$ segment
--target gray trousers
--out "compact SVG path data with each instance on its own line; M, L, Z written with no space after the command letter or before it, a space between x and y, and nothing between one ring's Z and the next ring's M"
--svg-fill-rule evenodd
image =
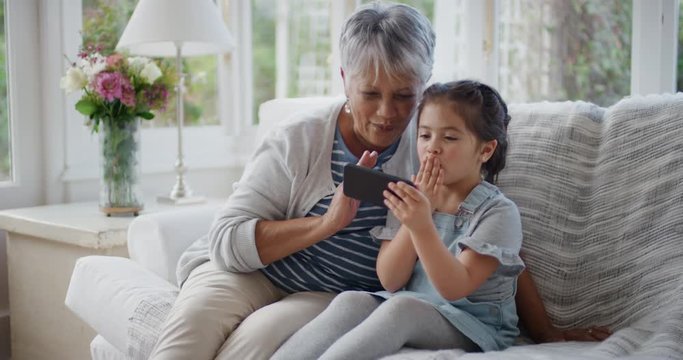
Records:
M348 291L338 295L323 312L289 338L271 358L277 360L298 359L375 359L398 352L403 346L433 350L458 348L468 351L477 351L478 347L454 327L431 305L418 299L407 296L393 297L385 301L364 292Z

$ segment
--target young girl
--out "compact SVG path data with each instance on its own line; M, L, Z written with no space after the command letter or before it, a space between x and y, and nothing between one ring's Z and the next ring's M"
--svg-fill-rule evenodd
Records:
M511 345L518 333L514 299L517 275L525 268L519 255L522 239L520 215L514 203L505 197L492 183L504 166L507 143L506 129L509 119L506 105L495 89L475 81L459 81L445 84L434 84L425 91L418 113L418 152L421 162L420 170L413 179L418 189L402 182L392 183L384 193L386 205L401 224L399 229L380 228L372 234L382 242L377 262L377 272L385 291L377 293L345 292L336 297L326 310L290 338L273 357L279 359L373 359L396 352L404 346L427 349L461 349L467 351L501 350Z

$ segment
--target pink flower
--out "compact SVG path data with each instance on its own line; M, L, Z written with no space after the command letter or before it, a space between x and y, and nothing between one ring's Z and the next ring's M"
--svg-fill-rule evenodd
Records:
M108 66L113 67L117 66L118 63L123 60L123 56L119 54L114 54L112 55L111 55L106 58L106 63Z
M143 91L143 99L146 104L148 108L158 108L164 112L166 108L168 95L168 91L164 85L156 84Z
M103 98L107 101L112 101L115 99L121 99L122 95L122 85L125 79L120 72L100 72L94 79L95 83L94 87L96 92Z
M131 84L129 80L124 78L122 85L122 92L120 100L123 104L129 107L135 107L135 90Z

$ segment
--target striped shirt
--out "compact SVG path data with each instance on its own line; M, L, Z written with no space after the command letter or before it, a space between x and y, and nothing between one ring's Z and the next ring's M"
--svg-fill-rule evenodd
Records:
M331 237L273 263L261 270L276 286L290 293L304 291L339 292L349 290L377 291L383 290L375 269L379 245L368 232L375 226L385 226L387 209L362 201L355 217L348 226ZM337 127L332 151L331 172L335 187L343 181L343 168L348 163L357 163L359 159L352 154L345 144ZM320 216L326 213L334 194L330 194L320 199L306 216ZM398 141L379 155L375 169L381 171L380 166L392 157L398 146Z

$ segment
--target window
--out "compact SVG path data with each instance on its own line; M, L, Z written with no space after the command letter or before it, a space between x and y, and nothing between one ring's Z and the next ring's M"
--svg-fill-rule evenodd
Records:
M8 98L6 54L5 19L5 0L0 0L0 182L7 181L12 179L11 164L11 145Z
M217 56L204 56L188 57L183 59L183 71L186 75L185 80L186 91L184 98L184 125L191 126L216 125L220 123L218 112L217 95ZM82 0L83 14L83 46L98 49L105 54L112 53L135 7L137 0ZM172 97L169 101L165 112L157 113L154 120L142 122L145 128L157 127L172 127L176 125L176 103ZM175 69L175 63L173 59L162 59L168 61Z
M227 137L222 123L229 124L234 115L228 113L230 108L225 105L232 98L232 94L219 95L219 91L226 92L240 88L226 86L223 72L225 67L218 65L231 55L218 56L183 57L183 70L186 74L184 103L185 127L182 132L184 162L191 172L200 169L224 169L242 165L246 156L236 150L237 140ZM53 57L74 59L81 46L91 46L105 53L113 51L120 36L137 4L137 0L76 0L65 2L46 2L44 6L62 14L61 28L45 32L48 38L47 42L55 44ZM50 172L56 183L75 184L80 181L97 179L97 140L82 124L85 118L73 109L79 94L74 93L63 98L65 135L63 145L55 144L63 147L64 158L52 160L48 164L57 164ZM169 101L165 112L157 112L153 121L144 121L141 133L141 166L143 174L173 174L178 152L178 136L176 126L176 102L173 96ZM62 199L68 195L56 186L48 192L61 194ZM175 68L175 58L163 58L171 67ZM67 65L63 64L59 77Z
M465 78L476 78L496 86L511 103L547 100L587 100L607 106L630 93L632 1L615 0L513 0L499 1L407 0L402 2L418 8L432 21L437 37L433 81L447 81ZM252 117L261 102L277 97L336 95L341 89L333 86L338 71L332 67L335 54L335 27L341 24L330 0L251 0L253 42L253 89ZM352 11L355 5L371 1L352 1L342 19ZM483 51L475 46L480 39L484 43ZM481 65L483 57L491 59L489 65ZM485 35L488 25L492 28L490 36ZM303 8L308 11L292 11Z
M334 67L337 60L336 49L341 23L356 4L354 0L345 9L341 1L319 0L251 0L252 23L253 99L251 114L255 122L258 107L261 103L273 98L336 95L342 91L338 69ZM405 0L400 2L415 6L431 19L434 11L434 0ZM335 6L347 10L341 12ZM359 3L368 3L370 0L364 0Z
M609 106L630 93L630 77L632 2L617 0L594 1L588 0L510 0L500 2L499 41L499 62L498 85L503 95L511 102L523 102L545 100L588 100L604 106Z

